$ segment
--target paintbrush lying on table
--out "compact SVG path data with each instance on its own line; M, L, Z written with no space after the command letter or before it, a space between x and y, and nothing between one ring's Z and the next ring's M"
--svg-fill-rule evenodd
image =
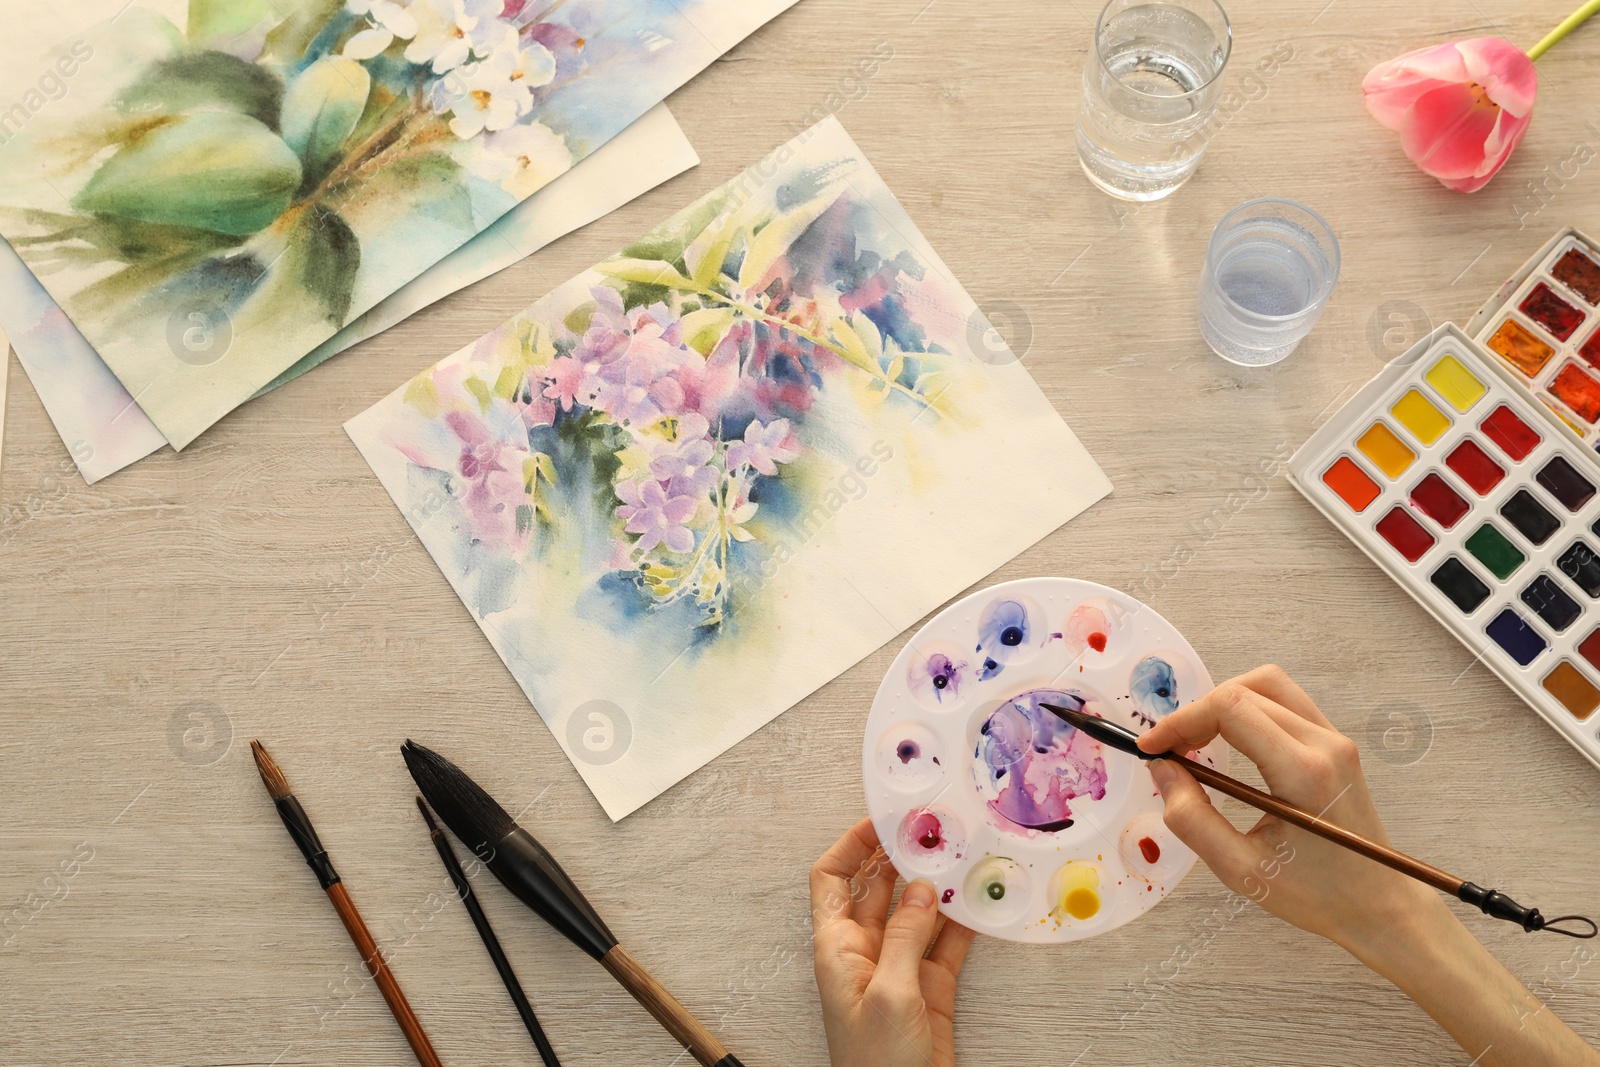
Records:
M489 795L453 763L433 751L407 739L401 750L410 772L428 802L450 828L508 889L563 935L595 959L705 1067L743 1067L739 1060L618 943L615 937L554 858Z
M479 902L469 880L444 834L438 827L423 798L418 796L416 803L429 829L431 839L463 904L466 909L539 1053L544 1067L561 1067L554 1051Z
M1095 715L1046 703L1040 705L1095 740L1117 750L1148 761L1167 760L1183 766L1196 780L1225 794L1409 876L1476 907L1488 915L1518 924L1527 932L1542 930L1584 939L1596 937L1596 922L1584 916L1563 916L1547 920L1537 909L1525 908L1498 890L1486 889L1363 836L1330 823L1309 812L1175 752L1149 753L1137 747L1137 733ZM1561 928L1560 923L1572 924L1576 929Z
M379 989L422 1067L443 1067L427 1036L333 866L309 818L292 792L282 771L260 743L252 739L251 748L260 776L282 820L328 897L361 955L364 965Z

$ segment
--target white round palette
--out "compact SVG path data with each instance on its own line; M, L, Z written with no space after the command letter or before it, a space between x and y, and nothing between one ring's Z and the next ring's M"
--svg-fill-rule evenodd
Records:
M1139 732L1212 688L1211 678L1187 641L1160 614L1119 591L1087 581L1036 577L997 585L956 602L926 624L897 656L874 699L864 741L864 776L869 812L888 855L904 878L932 881L944 915L982 933L1020 942L1065 942L1093 936L1132 921L1166 896L1191 869L1197 857L1164 827L1162 802L1143 760L1105 748L1038 705L1042 702L1081 708ZM1198 756L1225 770L1226 748L1219 738Z

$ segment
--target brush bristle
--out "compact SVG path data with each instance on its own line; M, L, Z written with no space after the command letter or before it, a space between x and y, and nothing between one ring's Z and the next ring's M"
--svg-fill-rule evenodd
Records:
M481 854L485 847L499 841L516 826L514 819L486 792L452 762L435 752L408 739L400 749L411 775L428 802L450 829L475 853Z
M291 791L284 774L259 741L251 740L251 750L260 775L269 794L275 802L291 795Z

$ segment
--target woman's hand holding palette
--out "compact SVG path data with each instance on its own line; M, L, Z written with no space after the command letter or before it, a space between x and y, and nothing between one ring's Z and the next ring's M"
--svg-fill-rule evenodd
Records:
M1007 583L974 594L947 608L922 628L897 657L875 698L864 743L864 776L870 815L890 858L903 876L934 882L944 914L978 931L1011 940L1050 942L1077 940L1116 928L1149 910L1188 873L1196 857L1164 827L1161 801L1145 763L1112 753L1041 706L1047 703L1088 711L1141 732L1175 709L1210 690L1211 679L1191 647L1166 620L1136 600L1108 587L1070 579L1040 578ZM1221 770L1226 747L1218 740L1197 756Z
M1445 326L1391 364L1316 432L1289 462L1296 487L1590 759L1600 766L1599 709L1600 705L1600 463L1532 398L1529 385L1495 364L1495 357L1453 326Z

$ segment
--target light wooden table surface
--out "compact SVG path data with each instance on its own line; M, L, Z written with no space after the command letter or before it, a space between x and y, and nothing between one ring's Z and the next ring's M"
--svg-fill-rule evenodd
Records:
M397 747L406 735L433 742L473 768L565 862L624 941L752 1067L826 1063L810 957L805 870L862 810L859 749L868 701L900 642L890 644L634 816L611 826L341 429L345 419L747 165L832 107L978 302L1012 301L1032 324L1025 362L1116 484L1115 494L993 575L1073 575L1130 589L1177 623L1219 679L1272 659L1284 664L1363 747L1373 789L1399 846L1550 910L1596 910L1600 776L1280 479L1253 493L1256 463L1298 446L1318 418L1410 339L1386 317L1460 322L1561 224L1600 230L1600 162L1571 168L1600 149L1600 25L1588 27L1544 59L1536 123L1506 172L1472 198L1448 192L1412 168L1361 105L1359 79L1375 62L1437 40L1498 33L1527 47L1566 14L1572 0L1234 1L1233 85L1264 56L1291 51L1275 77L1234 98L1198 177L1168 201L1139 209L1104 198L1077 171L1071 135L1094 1L804 0L671 99L704 164L683 177L230 417L179 457L166 451L91 489L83 485L13 360L0 534L0 906L56 894L0 948L0 1062L21 1065L407 1065L402 1038L265 798L245 742L258 735L282 762L448 1065L534 1063L532 1050L421 829ZM1254 908L1219 919L1226 891L1203 868L1142 921L1090 942L1053 949L980 941L964 973L956 1020L963 1062L1091 1067L1156 1063L1437 1065L1468 1060L1409 1002L1336 950ZM1235 370L1205 351L1194 324L1195 284L1208 231L1228 206L1267 193L1302 199L1327 215L1343 243L1343 277L1319 329L1288 362L1268 370ZM485 903L568 1065L686 1064L673 1042L597 968L494 885L481 884ZM1479 919L1471 927L1582 1034L1600 1040L1600 966L1573 967L1572 944ZM1416 720L1411 747L1383 748L1391 710ZM894 56L864 85L848 80L858 61L886 44Z

